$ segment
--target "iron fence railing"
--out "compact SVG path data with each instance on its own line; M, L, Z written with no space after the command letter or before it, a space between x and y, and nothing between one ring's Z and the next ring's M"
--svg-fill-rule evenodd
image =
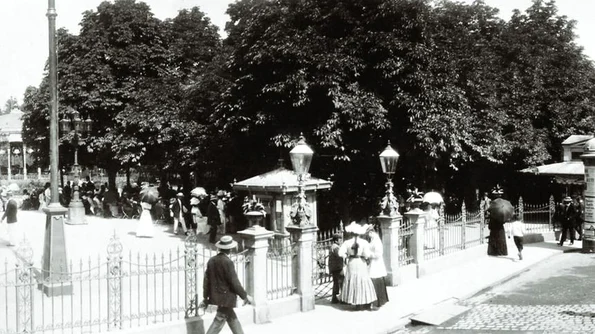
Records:
M424 258L427 260L432 259L464 249L485 243L485 213L481 211L469 212L467 210L463 202L460 214L444 214L443 207L440 207L439 217L436 222L431 220L426 225L424 231ZM518 201L518 204L514 205L515 211L524 222L527 233L542 233L554 230L553 216L555 207L552 196L547 204L524 204L521 196ZM508 231L511 225L506 223L504 228Z
M399 238L398 245L398 251L399 265L402 266L408 265L413 263L414 259L411 251L412 245L412 240L413 232L412 225L408 218L404 217L400 225L398 234Z
M186 241L184 249L158 254L125 254L118 238L114 236L109 243L107 255L69 263L68 267L49 272L31 265L32 252L30 246L22 245L17 252L22 260L11 269L7 261L4 265L4 272L0 274L0 299L6 306L0 314L0 333L7 334L25 333L74 332L96 333L150 325L197 315L198 304L202 298L204 273L208 260L217 252L199 247L192 235ZM249 250L230 255L241 283L246 286L246 270L251 258Z
M269 248L266 255L266 282L267 300L274 300L286 297L295 293L297 289L296 282L296 278L294 274L294 264L297 259L297 253L296 244L290 244L288 243L283 246L279 245Z

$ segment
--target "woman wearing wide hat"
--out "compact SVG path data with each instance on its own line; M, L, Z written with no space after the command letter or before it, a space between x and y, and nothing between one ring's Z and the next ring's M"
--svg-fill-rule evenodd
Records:
M340 301L356 306L356 310L370 309L371 305L377 298L373 283L369 275L367 261L371 255L369 243L361 237L366 233L365 227L353 222L345 228L348 238L341 246L339 250L339 255L344 258L347 258L347 262L343 284L339 298Z

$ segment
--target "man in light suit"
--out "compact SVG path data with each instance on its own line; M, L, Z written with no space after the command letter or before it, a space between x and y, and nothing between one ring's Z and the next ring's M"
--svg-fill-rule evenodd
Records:
M220 332L226 322L227 322L233 334L244 334L243 329L233 309L236 305L237 295L244 300L244 305L252 302L252 297L248 295L240 283L232 261L229 257L230 250L238 246L231 236L225 235L216 243L219 253L208 261L204 277L203 288L203 301L200 306L205 307L210 304L218 306L217 312L212 324L208 329L207 334L216 334Z

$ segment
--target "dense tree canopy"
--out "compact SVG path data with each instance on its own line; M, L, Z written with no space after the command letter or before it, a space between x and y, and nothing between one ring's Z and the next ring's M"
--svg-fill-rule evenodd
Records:
M401 156L395 181L400 191L409 183L426 190L433 189L457 193L491 186L521 168L558 159L560 142L570 134L593 133L595 74L592 64L575 43L574 22L557 13L555 3L537 0L525 11L516 11L508 22L498 17L498 11L479 0L470 5L446 0L239 0L228 7L227 39L220 40L217 30L199 8L180 11L176 17L162 21L154 17L145 3L128 0L102 3L95 11L85 12L79 36L59 31L60 104L77 109L98 123L88 142L95 154L86 162L113 169L140 164L187 175L194 171L202 183L217 186L270 170L302 134L316 153L311 173L334 181L328 204L328 220L339 215L345 220L373 214L385 180L377 156L389 140ZM26 140L39 145L47 143L47 81L28 90L25 99Z

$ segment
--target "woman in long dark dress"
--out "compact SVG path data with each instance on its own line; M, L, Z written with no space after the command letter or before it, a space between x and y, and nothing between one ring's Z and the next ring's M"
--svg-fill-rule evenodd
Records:
M506 240L506 236L504 228L504 223L491 218L488 225L490 232L488 243L488 255L495 256L504 256L508 255L507 248Z
M506 240L506 234L504 229L504 225L507 218L502 214L495 214L500 212L497 208L501 204L502 198L503 190L497 185L495 190L492 193L494 197L494 201L490 201L490 206L488 207L489 219L488 227L490 231L488 242L488 255L495 256L507 256L508 254Z

